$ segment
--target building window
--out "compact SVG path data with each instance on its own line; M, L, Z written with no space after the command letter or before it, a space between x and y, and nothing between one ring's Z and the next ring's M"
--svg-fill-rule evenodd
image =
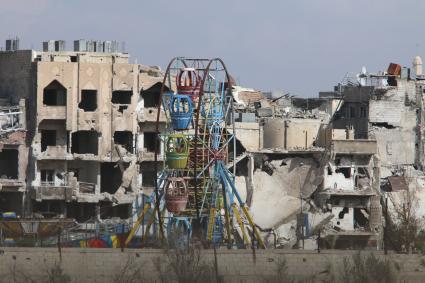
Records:
M43 93L43 104L49 106L66 106L66 94L67 92L65 87L56 80L52 81L47 87L44 88Z
M84 154L92 154L97 155L98 153L98 142L99 134L95 131L78 131L73 133L72 134L72 140L71 153Z
M80 102L78 106L81 110L82 109L87 112L91 112L96 110L97 108L97 90L82 90L81 93L81 98Z
M114 104L131 104L132 91L131 90L129 91L113 91L112 93L112 97L111 102Z
M159 149L160 144L158 139L157 138L157 134L154 132L144 132L143 135L144 150L147 152L155 152L156 147Z
M56 131L54 130L41 130L41 151L44 152L47 148L49 146L56 146Z
M44 185L54 185L54 170L41 170L41 184Z
M117 131L115 132L114 133L114 143L122 146L129 152L133 152L133 136L131 132L129 131Z
M0 153L0 179L18 179L19 156L18 150L16 149L3 149Z
M162 83L156 83L156 84L149 88L150 89L142 90L140 94L141 96L144 101L144 106L145 108L158 107L159 99L162 86ZM164 87L164 90L166 91L169 89L166 87Z

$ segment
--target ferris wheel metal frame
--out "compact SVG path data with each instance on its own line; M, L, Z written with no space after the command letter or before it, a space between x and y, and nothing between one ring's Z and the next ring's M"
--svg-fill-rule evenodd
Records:
M154 171L155 175L154 190L148 202L140 213L126 241L127 246L143 222L147 225L141 242L146 241L154 223L160 228L155 232L162 242L177 233L182 233L185 238L189 239L195 234L205 244L245 247L256 242L258 247L265 248L264 242L246 204L240 196L235 186L236 158L236 137L234 103L232 93L232 80L223 61L219 58L203 59L174 57L168 65L163 80L159 97L155 132L159 142L155 143ZM163 169L159 170L161 143L165 149L163 157ZM165 131L160 131L161 113L165 115L166 124ZM228 168L229 159L233 160L232 173Z

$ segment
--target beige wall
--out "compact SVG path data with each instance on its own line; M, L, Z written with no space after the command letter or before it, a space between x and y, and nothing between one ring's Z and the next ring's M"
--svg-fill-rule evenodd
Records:
M312 281L313 276L317 281L324 279L324 272L330 267L337 269L342 266L344 258L349 258L358 251L346 251L324 250L319 254L315 251L277 250L256 250L254 254L250 249L244 250L235 250L219 249L217 253L218 271L219 276L223 278L224 282L260 282L276 275L279 262L286 260L287 272L296 279ZM129 267L133 270L140 268L140 282L160 282L157 261L161 262L163 269L167 259L164 255L163 250L141 249L128 249L123 252L118 249L85 249L63 248L61 265L65 274L69 275L73 282L119 282L116 280L125 280L130 274L121 273L125 266ZM0 273L4 282L13 282L13 274L18 278L28 276L35 281L41 281L52 266L60 263L60 257L57 248L2 248L0 256ZM422 282L425 275L425 268L421 263L422 255L391 254L384 256L382 252L373 252L377 257L394 261L400 268L397 272L401 279L410 282ZM200 258L213 268L214 256L212 250L203 250ZM371 252L362 252L367 256ZM166 269L166 274L172 271ZM16 273L10 272L15 269Z
M139 95L138 88L138 69L137 65L131 64L113 64L54 62L37 62L37 114L38 112L37 121L39 123L44 119L66 119L66 128L70 133L82 130L94 130L101 134L99 141L99 154L97 159L101 161L118 161L118 157L113 148L113 135L115 131L131 131L134 135L137 131L137 124L135 111ZM66 106L49 106L43 105L43 90L47 86L55 79L67 89ZM81 90L97 90L97 109L93 112L86 112L78 107L81 97ZM122 113L119 110L119 105L111 103L112 91L116 90L125 90L132 91L131 103L127 107ZM37 135L36 140L41 139Z
M251 151L259 150L261 147L261 140L262 136L260 133L260 127L258 123L253 123L235 122L236 137L241 143L245 148L246 150ZM231 127L230 130L232 129Z
M268 120L263 127L264 131L263 139L264 141L264 148L283 148L288 150L299 149L304 149L311 148L313 145L318 146L317 142L319 135L319 131L321 127L321 120L309 119L301 119L291 118L293 119L273 120Z

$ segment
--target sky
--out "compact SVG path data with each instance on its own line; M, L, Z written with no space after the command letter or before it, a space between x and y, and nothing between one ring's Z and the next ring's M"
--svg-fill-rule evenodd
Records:
M125 41L125 51L131 54L131 62L160 66L164 69L170 59L177 56L198 57L219 57L223 59L229 71L240 85L265 91L280 90L302 97L316 97L319 91L330 90L343 79L347 72L356 73L364 66L371 72L385 70L391 61L409 67L415 55L425 56L425 0L216 0L212 1L196 0L119 0L0 0L0 46L4 46L5 39L14 36L19 36L21 49L42 49L42 41L50 39L63 39L67 41L67 49L73 49L73 39L89 39Z

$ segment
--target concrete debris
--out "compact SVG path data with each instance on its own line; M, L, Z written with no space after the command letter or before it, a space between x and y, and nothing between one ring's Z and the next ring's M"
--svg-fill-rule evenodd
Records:
M251 209L258 224L264 228L273 228L278 238L277 242L280 247L300 247L302 239L316 239L322 247L349 248L353 239L360 239L354 244L372 248L382 248L382 221L381 196L389 195L394 203L390 207L393 211L409 202L405 200L405 194L414 195L414 199L420 201L425 194L424 161L424 140L423 127L425 121L423 101L424 81L421 74L413 77L411 72L403 76L404 69L392 64L387 73L363 74L364 79L358 81L348 78L332 92L321 92L318 99L297 98L284 93L264 93L268 104L259 99L254 108L246 107L243 113L255 113L260 127L260 146L258 150L244 149L255 158L255 168L250 172L253 188ZM415 205L415 211L421 218L425 211L421 205ZM247 188L247 178L237 183L238 188ZM407 182L407 186L396 185L398 178ZM270 108L274 110L272 114L262 115ZM320 218L325 222L317 224L316 218ZM296 184L298 177L304 185ZM299 168L305 168L309 173L302 172ZM398 217L394 212L392 218ZM239 162L237 166L245 166ZM366 236L367 242L362 241Z

